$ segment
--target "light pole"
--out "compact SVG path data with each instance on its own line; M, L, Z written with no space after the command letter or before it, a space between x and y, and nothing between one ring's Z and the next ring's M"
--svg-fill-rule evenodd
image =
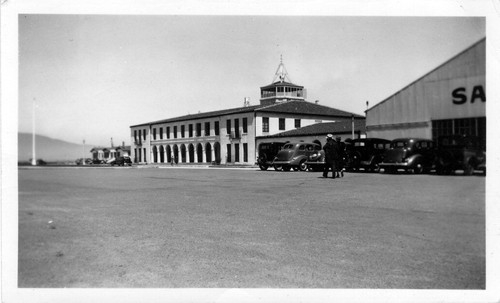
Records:
M85 139L83 139L83 147L82 154L83 158L82 165L86 165L85 152Z
M352 138L354 141L355 137L354 137L355 135L355 131L354 126L355 128L354 123L354 114L351 115L352 132Z
M35 98L33 98L33 105L32 124L32 158L31 165L35 166L37 165L36 156L35 141L36 143L35 136L35 110L36 106L35 102Z

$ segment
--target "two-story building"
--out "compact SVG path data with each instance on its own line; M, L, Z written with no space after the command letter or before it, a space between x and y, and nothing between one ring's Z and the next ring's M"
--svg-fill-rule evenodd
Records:
M294 84L289 80L285 67L281 61L272 84L260 88L260 104L250 106L246 99L243 107L193 114L140 124L131 126L131 156L135 163L185 163L254 164L256 160L256 153L259 138L265 137L319 123L359 120L365 121L363 116L306 101L306 91L303 86Z

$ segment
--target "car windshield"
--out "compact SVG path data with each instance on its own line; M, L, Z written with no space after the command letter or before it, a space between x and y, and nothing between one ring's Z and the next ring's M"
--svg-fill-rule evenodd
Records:
M293 149L294 145L292 144L287 144L282 148L286 150L287 149Z
M360 147L365 146L365 142L363 141L357 141L359 142L354 142L354 146Z

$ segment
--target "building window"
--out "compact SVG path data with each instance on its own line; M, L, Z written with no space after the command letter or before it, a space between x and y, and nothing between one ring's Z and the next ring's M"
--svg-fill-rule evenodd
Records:
M163 139L163 127L161 127L160 130L160 139Z
M243 154L244 160L242 161L247 162L248 162L248 145L247 143L243 143Z
M156 140L156 128L153 128L153 140Z
M177 138L177 126L174 126L173 129L173 137L176 138Z
M239 129L239 119L235 119L234 122L234 127L235 131L234 132L235 138L240 138Z
M205 122L205 128L204 130L205 136L210 136L210 122Z
M262 120L262 131L265 132L269 132L269 117L263 117Z
M197 137L201 137L201 123L196 123L196 135Z
M300 128L301 126L301 119L295 119L295 128Z
M184 138L185 136L185 125L181 125L181 138Z
M143 129L143 140L146 140L146 129Z
M439 137L443 136L452 135L465 135L476 136L481 139L481 145L485 147L486 145L486 120L485 116L480 118L468 118L458 119L436 120L432 120L432 130L433 140L437 141Z
M235 144L235 162L240 162L239 151L239 144Z
M231 121L229 118L226 122L226 130L227 134L231 134Z
M231 144L227 144L227 163L231 163Z
M216 136L219 136L219 121L215 121L214 130Z
M248 118L244 117L246 118L243 118L242 124L242 128L243 128L242 132L246 134L248 131Z
M137 130L134 130L134 141L137 142Z
M279 130L285 130L285 118L279 118Z
M166 127L166 133L167 139L170 139L170 127Z
M193 136L193 124L189 124L189 137L192 138Z

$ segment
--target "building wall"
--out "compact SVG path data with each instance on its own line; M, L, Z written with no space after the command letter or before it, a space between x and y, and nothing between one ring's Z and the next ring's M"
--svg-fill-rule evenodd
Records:
M301 119L301 127L302 127L322 122L335 122L341 119L324 119L326 118L321 116L317 116L294 114L266 113L265 112L256 112L256 127L255 132L257 137L263 136L273 135L281 132L295 129L295 119ZM269 118L269 132L263 132L263 117ZM285 118L285 129L280 131L279 127L279 118Z
M178 163L207 163L217 161L220 154L220 164L232 163L253 164L255 161L254 155L255 145L255 130L253 112L245 113L173 122L154 124L146 126L137 126L131 128L131 157L138 163L170 163L173 157L175 162L175 154L174 150L178 150L177 155ZM205 122L210 123L209 135L205 135ZM197 137L197 123L201 123L201 135ZM215 129L215 122L219 122L219 132L216 136ZM193 133L191 138L189 132L189 125L193 125ZM247 122L246 133L244 130L243 119L246 118ZM238 132L236 132L235 125L236 118L239 122ZM227 130L227 120L231 120L231 129ZM134 138L134 131L142 133L139 141L139 135ZM228 163L228 144L230 149L231 157ZM218 143L220 153L216 153L215 147ZM186 150L186 157L182 157L182 150ZM190 148L194 148L194 155L189 153ZM141 148L141 155L139 160L139 153L138 148ZM146 139L142 136L146 130ZM175 126L177 137L176 139L174 133ZM237 146L239 150L237 157L236 152ZM198 153L201 147L201 158ZM247 155L245 160L245 145ZM144 156L144 148L146 148L146 153ZM182 132L182 126L184 126L184 132ZM140 146L133 143L140 143ZM239 132L239 137L235 135ZM169 131L167 136L167 127Z
M367 136L389 139L412 136L432 139L432 120L452 119L482 117L486 116L485 94L486 90L485 81L485 40L483 40L431 72L367 111L366 118Z

